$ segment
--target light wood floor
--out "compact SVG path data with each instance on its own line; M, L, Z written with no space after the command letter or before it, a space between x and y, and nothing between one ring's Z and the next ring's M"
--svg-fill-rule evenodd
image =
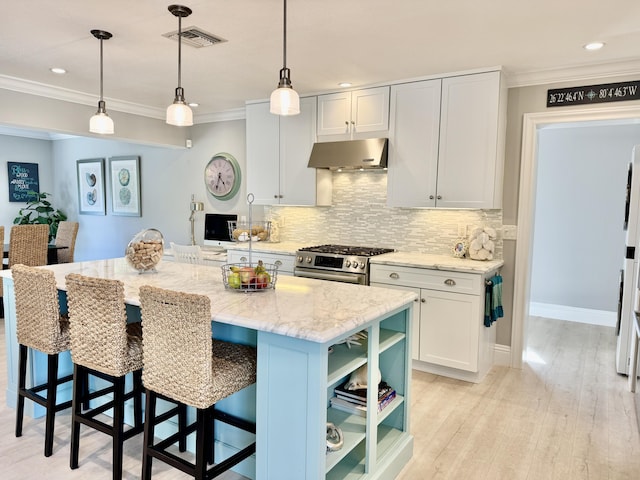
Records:
M411 427L415 440L413 458L399 476L399 480L420 480L443 479L469 480L482 479L493 480L604 479L619 480L640 478L640 442L632 394L627 391L626 378L615 373L615 339L612 328L536 318L529 322L529 362L521 371L496 366L484 381L477 385L414 371ZM6 375L4 329L1 324L0 341L0 478L5 480L31 478L109 480L111 473L109 438L97 432L83 429L79 470L71 471L68 467L69 416L66 411L58 417L53 457L45 458L42 454L44 429L42 420L25 419L24 434L19 440L14 437L15 410L6 407L5 396ZM138 479L140 474L141 435L127 441L124 463L124 479ZM160 480L189 478L179 472L154 463L154 477ZM228 480L244 478L233 474L219 478Z

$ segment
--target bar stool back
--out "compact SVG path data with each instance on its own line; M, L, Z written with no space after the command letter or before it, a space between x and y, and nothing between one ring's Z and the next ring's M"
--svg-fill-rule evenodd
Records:
M63 246L68 247L57 250L57 259L58 263L74 263L74 258L75 244L79 226L79 222L63 221L59 222L59 223L55 241L55 246Z
M49 224L33 224L29 225L13 225L10 232L10 243L8 261L10 269L13 265L22 264L29 266L39 266L47 264L48 243L49 235Z
M144 358L143 381L146 391L145 430L142 479L151 479L152 458L156 458L198 479L213 478L255 453L255 441L235 454L210 468L206 465L213 462L213 418L255 434L255 424L214 409L216 402L233 394L256 382L256 348L212 339L210 299L206 296L171 291L143 285L140 289L141 312L144 335ZM182 426L175 435L156 443L154 437L155 426L168 418L156 413L156 401L158 397L178 405L185 404L196 408L196 421L188 427ZM184 443L185 436L196 430L196 458L193 464L165 449L180 439Z
M54 432L55 412L71 407L71 400L56 405L58 386L72 380L72 374L58 379L58 354L69 349L69 323L67 317L60 315L58 295L53 271L18 264L13 266L12 273L14 284L17 336L19 347L19 361L18 390L15 435L20 438L22 432L25 397L46 408L44 456L49 457L52 453ZM26 388L26 376L28 347L48 355L47 380L42 384ZM46 397L41 395L42 390L46 391Z
M89 375L109 382L111 386L86 394L74 384L72 415L71 451L70 465L73 470L78 466L80 424L89 426L113 437L113 479L122 479L123 442L142 431L142 386L141 379L142 357L142 337L140 323L127 324L123 283L117 280L88 277L77 274L67 274L66 279L71 339L71 354L74 365L74 381ZM124 411L125 401L134 399L134 425L125 432ZM111 426L95 417L113 407L113 421ZM112 399L97 407L89 408L88 401L112 394ZM125 376L133 371L133 388L125 393Z

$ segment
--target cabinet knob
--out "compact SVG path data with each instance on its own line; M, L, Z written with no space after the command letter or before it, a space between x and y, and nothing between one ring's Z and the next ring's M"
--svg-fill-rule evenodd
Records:
M425 298L421 298L421 302L424 303L426 303L426 299Z
M431 200L433 200L435 198L434 195L430 195L429 198Z
M245 256L242 256L240 259L241 262L247 262L248 260L249 259Z
M279 198L277 194L275 194L274 197L275 199Z
M440 200L442 199L442 196L441 195L437 195L437 199Z
M389 277L393 279L399 279L399 274L398 274L394 272L390 274Z
M349 126L347 125L349 125L349 121L345 121L345 125Z
M447 279L443 282L448 286L455 286L456 284L456 282L452 279Z
M282 265L282 261L278 260L277 260L274 262L277 267L278 265L278 267Z

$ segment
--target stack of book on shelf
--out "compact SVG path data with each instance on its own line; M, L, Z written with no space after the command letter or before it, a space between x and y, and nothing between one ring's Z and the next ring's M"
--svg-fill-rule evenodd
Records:
M367 389L347 390L345 387L346 383L334 388L335 396L329 399L332 407L345 412L362 416L366 416L367 394ZM396 391L385 382L383 381L378 384L378 398L377 411L380 412L396 397Z

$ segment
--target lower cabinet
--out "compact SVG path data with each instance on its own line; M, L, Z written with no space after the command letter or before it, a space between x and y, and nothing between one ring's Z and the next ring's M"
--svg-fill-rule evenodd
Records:
M260 259L265 263L275 264L278 268L278 275L293 275L293 272L295 260L295 255L291 254L264 253L259 251L253 250L251 254L251 262L255 263ZM245 263L249 262L249 253L247 249L237 250L228 249L227 252L227 259L228 263Z
M495 343L495 326L488 328L484 327L484 278L482 274L451 272L410 267L373 264L371 268L371 286L403 289L415 292L418 296L416 307L414 313L412 352L414 361L413 367L417 369L474 382L479 382L492 366Z

